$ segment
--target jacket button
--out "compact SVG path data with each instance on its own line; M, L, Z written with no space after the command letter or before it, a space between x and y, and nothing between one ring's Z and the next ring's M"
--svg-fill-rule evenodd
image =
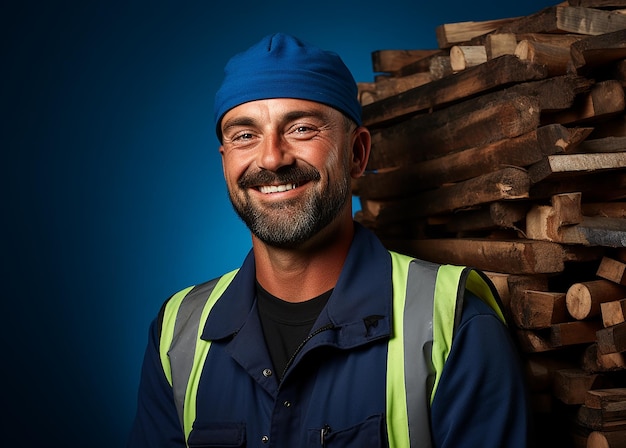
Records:
M283 405L285 405L283 406L287 408L291 407L291 402L289 401L284 401Z
M262 373L265 377L269 377L272 376L272 370L268 368L264 369Z
M269 437L267 435L263 435L261 439L262 443L267 444L269 441Z

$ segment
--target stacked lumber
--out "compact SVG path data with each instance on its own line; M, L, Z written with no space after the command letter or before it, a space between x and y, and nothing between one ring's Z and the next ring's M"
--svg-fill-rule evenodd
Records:
M624 89L626 85L626 0L569 0L525 17L441 25L436 31L438 48L419 50L383 50L372 53L375 82L359 84L364 123L372 132L372 152L366 174L354 183L352 192L360 198L361 208L355 219L376 232L388 248L434 262L474 266L488 273L501 296L511 329L519 346L529 387L538 438L536 446L626 447L626 122Z

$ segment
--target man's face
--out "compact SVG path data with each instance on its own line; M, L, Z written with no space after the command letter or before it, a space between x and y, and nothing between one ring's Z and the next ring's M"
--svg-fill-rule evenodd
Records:
M310 101L291 99L269 99L245 103L228 111L221 121L223 144L220 149L225 177L231 201L236 211L255 236L268 245L283 248L295 248L307 241L334 220L349 205L353 133L354 125L350 125L341 113L330 107Z

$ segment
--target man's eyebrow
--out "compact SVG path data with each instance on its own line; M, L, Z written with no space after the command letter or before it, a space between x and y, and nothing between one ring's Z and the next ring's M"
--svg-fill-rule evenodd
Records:
M255 124L255 120L249 117L241 116L243 117L234 117L224 122L222 127L224 132L233 127L244 126L252 126Z
M309 118L309 117L318 119L323 120L328 120L328 115L322 111L316 110L295 110L297 111L288 112L283 118L284 121L288 122L303 118Z

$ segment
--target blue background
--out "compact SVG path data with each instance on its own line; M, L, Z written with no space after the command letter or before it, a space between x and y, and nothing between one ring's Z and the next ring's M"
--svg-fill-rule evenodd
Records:
M123 446L134 412L140 365L150 322L167 296L184 287L207 280L239 265L251 245L247 231L232 212L223 182L217 141L213 133L212 100L227 59L271 32L283 31L340 54L359 82L373 82L371 52L381 49L436 49L435 27L444 23L497 19L531 14L556 3L534 0L495 3L487 0L426 2L397 0L288 2L230 1L51 1L5 1L0 8L2 176L2 326L2 402L10 417L3 419L0 443L4 446L21 441L20 446L109 447Z

